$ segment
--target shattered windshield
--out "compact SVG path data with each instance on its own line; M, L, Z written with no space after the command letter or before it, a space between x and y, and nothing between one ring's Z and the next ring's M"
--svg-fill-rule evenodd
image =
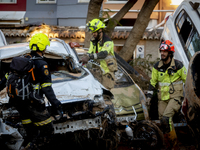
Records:
M118 70L119 71L115 72L115 82L116 86L126 86L133 85L134 84L132 80L131 81L130 77L128 77L127 73L123 71L123 69L122 68L118 66Z
M76 79L83 77L86 73L83 69L81 72L77 73L71 73L65 70L58 70L60 71L56 71L52 72L51 76L52 80L52 82L63 81L69 80Z
M65 81L74 80L82 77L87 75L87 73L83 68L75 66L74 62L70 59L65 59L67 60L61 59L51 59L47 58L45 59L49 65L50 70L51 74L52 82L56 82Z

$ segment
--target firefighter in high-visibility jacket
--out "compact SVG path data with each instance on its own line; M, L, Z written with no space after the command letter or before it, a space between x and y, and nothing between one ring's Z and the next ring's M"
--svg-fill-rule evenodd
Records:
M33 36L30 41L29 45L31 52L28 57L32 57L34 61L34 73L35 81L30 81L34 92L31 92L29 99L22 100L20 97L13 97L15 98L10 97L9 103L15 107L19 113L21 118L22 124L25 130L27 135L25 139L26 144L24 150L35 149L39 149L38 145L45 144L44 140L48 143L51 136L54 130L51 117L45 106L43 95L44 94L48 100L55 109L60 117L64 114L61 106L61 102L57 99L51 86L52 84L50 71L47 62L43 59L43 55L46 49L47 44L50 46L50 42L47 36L42 33L38 33ZM7 74L0 82L0 91L3 90L6 85L7 79Z
M157 88L158 98L158 111L159 119L161 119L161 123L164 135L165 141L168 142L168 146L172 146L171 147L176 145L176 140L177 138L175 130L173 125L172 118L176 112L178 112L180 109L183 97L183 83L185 83L187 71L183 64L179 61L174 59L173 57L174 51L175 53L174 47L172 42L168 40L167 40L163 42L162 42L159 49L161 54L161 60L157 62L154 66L152 70L152 77L150 81L149 89L147 93L147 105L150 105L150 102L153 95L153 91Z
M102 72L98 74L100 75L101 73L101 76L99 80L104 86L105 87L110 90L114 87L115 81L115 79L114 72L117 71L117 64L116 59L114 53L114 44L112 40L103 32L104 27L105 29L105 24L101 21L98 19L93 19L93 20L87 23L86 25L88 29L92 34L93 37L90 42L90 47L87 55L84 55L80 61L81 62L82 62L85 64L91 59L95 61L100 63L101 71Z

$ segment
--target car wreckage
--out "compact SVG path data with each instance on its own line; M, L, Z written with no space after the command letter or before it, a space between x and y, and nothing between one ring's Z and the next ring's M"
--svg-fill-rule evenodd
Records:
M148 120L148 115L146 106L144 104L146 100L145 96L141 89L134 82L123 67L118 64L118 70L115 74L116 78L116 83L115 87L111 92L104 87L101 83L96 80L89 70L80 64L78 55L75 49L76 45L72 43L66 44L63 40L57 39L50 39L50 45L45 52L44 59L49 63L52 80L52 86L57 98L62 104L64 114L63 118L56 120L57 114L52 109L47 99L45 97L45 104L51 115L53 120L54 134L59 135L59 134L78 133L84 131L86 134L87 139L92 139L104 141L110 144L105 144L105 149L113 149L117 148L118 143L121 139L120 138L125 132L126 125L129 125L133 131L132 141L145 141L146 145L151 147L155 147L159 146L162 140L162 133L156 125ZM0 144L3 145L9 149L20 149L26 136L25 130L24 130L20 119L19 114L15 108L9 105L9 98L7 95L6 88L0 92ZM30 50L27 43L20 43L16 44L11 44L0 47L0 61L1 65L0 77L2 78L9 70L9 66L13 57L24 55L30 53ZM102 142L100 142L98 147L102 147ZM127 139L131 137L126 136Z

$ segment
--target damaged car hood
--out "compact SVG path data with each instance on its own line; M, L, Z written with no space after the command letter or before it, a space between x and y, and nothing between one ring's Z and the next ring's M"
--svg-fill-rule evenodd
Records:
M68 103L79 100L86 99L94 99L94 96L97 95L102 95L102 90L101 85L97 80L93 78L91 74L90 73L87 77L74 81L69 81L58 83L53 83L52 86L54 90L56 96L61 102L62 103Z
M92 75L91 74L86 77L76 81L69 81L57 83L54 83L53 82L52 87L58 100L62 102L60 103L70 103L75 101L79 101L88 99L89 100L94 99L94 96L98 95L102 95L102 88L100 83L92 77ZM0 92L0 103L7 103L9 102L9 98L7 94L6 89L5 89ZM45 101L47 105L47 100L45 97ZM86 83L88 84L85 84Z

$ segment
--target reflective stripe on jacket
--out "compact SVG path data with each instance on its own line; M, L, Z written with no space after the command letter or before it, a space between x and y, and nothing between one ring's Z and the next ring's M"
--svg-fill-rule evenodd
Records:
M103 35L103 39L97 43L93 42L95 41L90 41L90 47L88 53L96 53L96 51L99 52L103 51L107 51L108 52L108 56L107 57L112 57L112 55L114 59L115 58L114 51L114 44L112 40L104 34ZM103 74L109 73L110 72L108 68L107 64L105 60L106 59L108 59L106 58L104 59L101 59L100 61L100 65L103 70Z
M187 73L186 69L181 62L172 58L172 60L170 66L166 69L163 68L163 65L164 66L162 61L157 62L154 66L152 70L152 78L150 81L151 86L152 86L155 88L158 83L158 98L161 100L168 100L172 98L179 97L183 97L183 83L185 83ZM171 73L171 74L169 73L170 71Z
M39 83L35 85L32 85L34 90L37 90L42 88L47 87L52 85L52 83L43 83L41 86Z

